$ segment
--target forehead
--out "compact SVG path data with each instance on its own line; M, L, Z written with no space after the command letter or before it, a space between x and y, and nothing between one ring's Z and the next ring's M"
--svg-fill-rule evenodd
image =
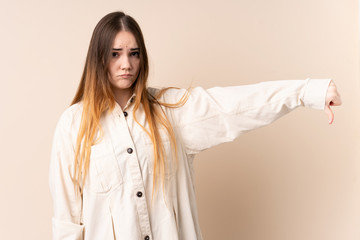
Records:
M118 32L114 40L113 48L136 48L138 47L137 44L136 40L134 36L131 32L125 31L122 31Z

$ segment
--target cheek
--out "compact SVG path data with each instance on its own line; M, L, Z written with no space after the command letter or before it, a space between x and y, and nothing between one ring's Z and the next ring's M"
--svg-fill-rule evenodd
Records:
M115 64L111 62L109 65L109 66L108 70L109 68L109 73L111 76L114 75L115 71Z
M135 72L139 72L140 68L140 60L136 60L138 61L135 61L133 65L135 70L137 71Z
M110 71L108 74L108 80L110 84L110 85L114 86L116 83L113 78L112 75L112 74Z

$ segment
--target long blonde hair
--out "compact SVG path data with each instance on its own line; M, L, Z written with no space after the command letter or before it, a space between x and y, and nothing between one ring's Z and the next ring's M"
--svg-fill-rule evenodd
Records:
M98 130L101 138L102 134L100 123L100 118L105 112L114 110L115 104L115 99L110 84L108 72L109 61L111 54L112 44L117 33L123 30L131 32L134 36L140 49L140 69L138 78L132 87L136 96L134 104L133 115L135 120L149 136L153 144L154 160L153 187L153 194L159 174L164 191L164 178L167 164L166 161L171 161L164 156L166 156L159 130L159 123L165 128L169 136L171 146L173 150L173 156L177 159L177 152L175 135L170 122L163 111L161 106L173 108L182 106L187 100L188 94L183 95L179 102L171 104L157 101L157 98L161 96L166 89L159 92L156 96L152 96L147 89L147 82L149 69L147 53L142 33L139 26L133 18L121 12L114 12L103 17L95 27L90 43L83 72L79 86L71 105L82 101L83 111L75 148L75 157L74 180L75 187L79 187L82 194L89 167L91 147L95 142L101 139L95 138ZM149 127L149 131L137 121L135 113L142 105Z

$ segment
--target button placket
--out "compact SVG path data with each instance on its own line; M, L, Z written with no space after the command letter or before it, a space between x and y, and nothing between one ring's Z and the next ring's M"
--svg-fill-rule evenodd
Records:
M138 157L136 151L135 144L131 136L130 130L132 127L132 121L134 120L128 118L130 109L125 108L128 111L123 111L123 109L117 113L121 120L120 121L116 121L120 129L127 131L124 135L123 141L129 144L123 151L127 154L127 168L129 172L132 179L133 183L134 204L136 205L138 216L140 228L143 235L143 239L151 239L151 229L150 224L149 213L147 205L147 201L145 195L145 189Z

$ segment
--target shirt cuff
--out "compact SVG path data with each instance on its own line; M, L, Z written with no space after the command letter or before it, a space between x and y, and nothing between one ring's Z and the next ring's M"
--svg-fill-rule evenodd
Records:
M304 106L307 107L320 110L324 110L325 108L325 101L326 95L331 79L307 79L307 85L305 90L304 97L303 102L304 100Z
M83 233L84 225L75 224L71 222L67 222L58 220L54 218L52 218L53 232L53 240L83 240Z

